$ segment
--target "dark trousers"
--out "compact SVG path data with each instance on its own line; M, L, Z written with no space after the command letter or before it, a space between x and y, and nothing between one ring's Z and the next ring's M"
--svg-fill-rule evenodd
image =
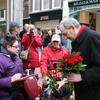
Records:
M10 96L0 96L0 100L10 100Z

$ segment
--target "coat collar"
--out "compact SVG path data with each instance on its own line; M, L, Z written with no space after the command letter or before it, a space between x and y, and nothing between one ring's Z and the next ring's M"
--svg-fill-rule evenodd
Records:
M2 46L0 48L0 54L2 54L12 59L13 61L17 55L14 53L7 50Z
M87 32L91 29L89 27L85 27L83 31L81 33L76 39L76 41L80 44L83 40L87 34Z

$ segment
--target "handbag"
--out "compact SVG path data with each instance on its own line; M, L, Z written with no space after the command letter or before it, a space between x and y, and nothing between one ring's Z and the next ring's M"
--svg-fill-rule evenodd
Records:
M20 54L20 58L23 60L26 60L28 58L28 54L33 41L32 39L32 43L31 41L30 45L27 50L22 50Z
M28 48L28 49L24 51L25 50L22 50L20 56L22 60L26 60L28 56L28 53L30 48Z

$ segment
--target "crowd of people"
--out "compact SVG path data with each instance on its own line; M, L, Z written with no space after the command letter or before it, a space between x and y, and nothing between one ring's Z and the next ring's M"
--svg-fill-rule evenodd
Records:
M80 73L80 74L71 73L71 75L69 76L64 76L64 78L58 83L59 85L59 89L65 85L67 80L74 83L75 99L76 100L100 100L100 95L99 97L100 91L100 61L100 57L99 53L100 49L99 47L100 43L100 34L95 31L84 25L80 25L80 24L76 19L72 18L65 18L67 19L63 19L60 23L60 29L61 33L60 35L56 34L52 34L52 31L48 31L48 35L44 38L44 42L41 37L42 33L41 31L39 32L33 24L24 24L23 29L20 33L20 27L22 27L17 22L13 21L10 23L8 32L0 41L0 85L0 100L10 100L11 98L11 91L12 83L19 79L24 75L34 74L35 70L35 68L40 68L40 72L42 76L45 76L47 72L55 77L63 77L63 76L52 63L50 67L54 69L55 70L49 70L48 66L51 60L55 60L61 58L64 54L68 52L67 48L63 46L61 37L64 36L64 38L68 39L72 41L72 52L80 52L82 57L83 57L83 61L82 63L87 65L85 71L81 72ZM20 55L21 50L26 50L30 47L28 54L28 56L26 60L21 60ZM38 52L40 46L44 47L41 50L41 56L39 56L39 50ZM42 81L44 85L47 84L48 76L46 79ZM27 72L26 74L24 73Z

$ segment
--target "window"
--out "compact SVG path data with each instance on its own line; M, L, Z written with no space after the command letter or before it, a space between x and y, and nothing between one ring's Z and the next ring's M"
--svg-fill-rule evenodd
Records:
M29 4L28 0L24 0L23 5L23 18L29 17L28 16L29 11L29 7L28 2Z
M5 20L5 10L0 10L0 18L1 22L3 20Z
M23 8L23 18L29 17L28 16L28 4L25 4Z
M1 10L1 17L4 18L4 12L5 11Z
M35 23L34 23L36 27L36 28L40 28L41 30L46 29L55 29L56 26L59 25L59 20L50 20L48 21L35 21Z
M40 1L41 0L34 0L33 5L33 11L40 11L40 6L41 8Z
M49 0L42 0L42 10L46 10L50 8L50 7L49 4L50 6Z
M61 0L53 0L52 8L61 8Z

